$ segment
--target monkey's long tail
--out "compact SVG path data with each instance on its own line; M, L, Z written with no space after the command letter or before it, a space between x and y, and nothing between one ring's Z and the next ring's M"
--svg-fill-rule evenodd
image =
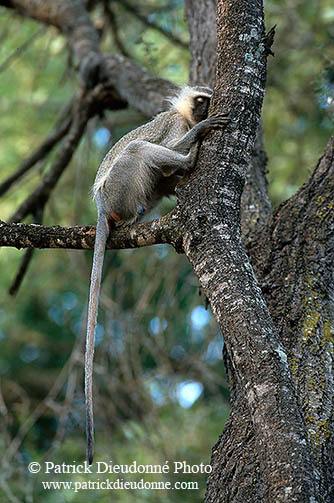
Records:
M95 329L97 321L98 303L100 290L103 262L106 243L109 233L109 227L105 215L99 215L97 223L96 232L90 287L88 311L87 331L86 338L85 367L85 388L86 412L87 459L90 466L92 464L94 452L94 427L93 404L93 392L92 387Z

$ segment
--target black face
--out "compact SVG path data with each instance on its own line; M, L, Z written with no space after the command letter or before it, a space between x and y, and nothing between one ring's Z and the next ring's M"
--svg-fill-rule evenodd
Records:
M195 122L197 123L205 119L208 115L208 111L210 103L210 99L209 97L204 95L199 95L201 96L196 96L194 99L193 112L193 117Z

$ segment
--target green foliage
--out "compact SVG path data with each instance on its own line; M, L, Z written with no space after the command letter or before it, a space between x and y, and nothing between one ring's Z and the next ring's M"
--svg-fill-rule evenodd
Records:
M329 0L320 3L300 2L296 0L279 2L271 0L266 2L266 23L267 29L277 23L276 35L273 49L276 57L269 59L268 78L263 114L265 148L269 157L269 171L270 191L273 203L277 204L294 193L307 178L320 157L333 130L333 116L328 106L327 98L333 98L334 94L333 80L328 80L329 71L333 64L332 51L334 36L333 20L334 16L334 7Z

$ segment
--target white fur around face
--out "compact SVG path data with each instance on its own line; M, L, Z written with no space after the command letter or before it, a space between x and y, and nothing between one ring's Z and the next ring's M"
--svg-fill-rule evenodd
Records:
M169 101L171 104L171 108L173 108L184 117L185 120L192 125L195 125L195 121L193 119L193 104L195 96L204 96L210 98L211 94L208 92L197 90L190 86L183 86L180 91L178 95L169 99Z

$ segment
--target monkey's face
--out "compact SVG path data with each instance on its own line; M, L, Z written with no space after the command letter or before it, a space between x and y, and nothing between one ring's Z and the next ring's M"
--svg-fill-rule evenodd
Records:
M193 112L193 116L195 123L198 123L203 120L207 118L208 114L208 111L210 103L210 97L209 97L205 95L202 95L194 97Z

